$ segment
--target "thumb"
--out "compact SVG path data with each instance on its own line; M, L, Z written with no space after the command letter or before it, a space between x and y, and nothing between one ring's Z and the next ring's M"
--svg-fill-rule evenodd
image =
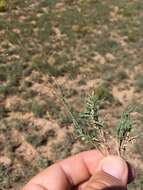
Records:
M127 181L128 177L128 168L126 163L122 158L115 156L107 156L109 157L105 157L100 163L99 167L99 171L91 177L82 190L120 190L126 190Z

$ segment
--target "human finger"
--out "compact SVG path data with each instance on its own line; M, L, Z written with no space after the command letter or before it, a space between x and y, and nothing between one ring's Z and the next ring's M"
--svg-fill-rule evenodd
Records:
M128 174L128 168L127 164L121 157L113 156L109 156L107 157L106 157L100 162L99 167L99 171L94 174L87 182L80 186L79 190L92 190L90 189L97 190L102 190L107 189L105 190L113 189L124 190L127 188Z
M104 156L98 151L94 150L90 151L87 151L68 158L53 165L42 172L33 178L23 189L24 190L58 190L66 190L83 182L88 180L92 174L96 173L98 169L100 161L102 160Z

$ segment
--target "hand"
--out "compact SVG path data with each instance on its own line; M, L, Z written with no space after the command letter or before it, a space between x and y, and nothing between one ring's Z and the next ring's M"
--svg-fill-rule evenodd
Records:
M79 190L93 190L122 189L126 189L127 184L128 180L128 167L125 161L119 157L111 156L105 157L98 151L91 151L83 152L74 156L72 156L53 165L46 169L42 172L33 178L23 189L24 190Z

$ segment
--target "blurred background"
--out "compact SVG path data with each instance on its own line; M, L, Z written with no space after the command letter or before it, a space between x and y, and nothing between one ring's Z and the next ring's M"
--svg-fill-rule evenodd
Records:
M113 128L122 111L129 105L136 105L138 114L136 127L141 135L143 127L143 22L143 1L139 0L101 0L4 0L0 0L0 190L17 190L33 176L39 171L55 162L55 161L89 148L88 146L80 142L73 133L73 129L72 120L69 116L63 105L57 84L59 85L74 115L77 115L83 109L85 98L93 88L96 88L97 95L101 97L105 97L109 103L103 107L103 111L105 119L109 127ZM138 137L137 142L128 148L128 154L127 158L135 167L137 171L137 179L130 185L129 189L139 190L143 189L143 144L142 137Z

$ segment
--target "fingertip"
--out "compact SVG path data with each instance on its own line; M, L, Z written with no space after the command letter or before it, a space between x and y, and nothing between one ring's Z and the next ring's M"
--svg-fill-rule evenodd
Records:
M120 180L124 185L126 185L128 180L128 167L126 163L121 157L115 156L108 156L106 157L101 161L99 166L100 170L101 170Z

